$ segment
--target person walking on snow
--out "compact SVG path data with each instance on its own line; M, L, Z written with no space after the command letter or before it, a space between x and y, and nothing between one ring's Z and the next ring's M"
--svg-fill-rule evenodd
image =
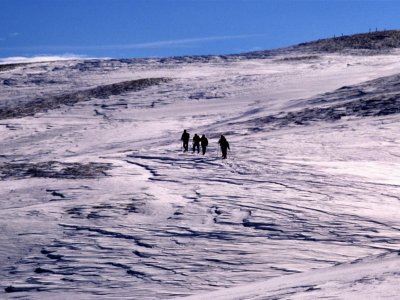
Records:
M223 135L222 134L218 142L220 146L222 154L222 158L225 159L227 158L227 152L228 148L230 151L229 143Z
M202 154L205 155L207 146L208 146L208 140L204 134L203 134L201 138L200 139L201 146L202 150Z
M196 133L193 138L193 154L195 151L195 149L197 149L197 153L199 153L200 149L200 138Z
M188 151L188 147L189 143L190 135L186 130L186 128L183 132L182 137L181 135L181 140L183 143L184 152L187 152Z

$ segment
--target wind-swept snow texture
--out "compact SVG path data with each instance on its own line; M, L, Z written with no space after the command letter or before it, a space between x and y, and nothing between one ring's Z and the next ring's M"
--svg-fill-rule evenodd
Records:
M400 197L400 135L399 130L400 54L395 52L371 56L325 53L309 55L293 52L267 58L227 57L50 62L15 65L0 68L0 233L0 299L166 299L190 296L196 299L286 299L395 298L399 295ZM182 152L180 137L183 130L208 136L210 145L206 156ZM227 160L221 160L216 141L224 133L232 147Z

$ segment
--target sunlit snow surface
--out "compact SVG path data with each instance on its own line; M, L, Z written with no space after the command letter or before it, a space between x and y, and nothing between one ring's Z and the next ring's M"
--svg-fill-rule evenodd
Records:
M166 82L101 98L86 98L81 101L20 118L4 118L0 120L0 262L0 298L49 299L168 299L194 295L196 299L299 299L375 296L394 297L399 294L400 257L395 251L400 247L400 116L397 112L360 116L356 109L337 120L321 118L313 109L364 98L373 93L379 98L397 94L397 76L375 81L371 80L400 73L400 54L366 56L322 55L309 57L225 60L217 57L203 61L194 59L121 61L70 61L27 64L0 72L0 108L18 108L37 99L49 99L110 84L146 78L168 78ZM190 133L207 134L210 144L206 156L182 152L180 138L185 127ZM222 160L216 147L220 133L225 134L232 147L227 160ZM336 105L332 111L344 110ZM309 120L310 112L317 118Z

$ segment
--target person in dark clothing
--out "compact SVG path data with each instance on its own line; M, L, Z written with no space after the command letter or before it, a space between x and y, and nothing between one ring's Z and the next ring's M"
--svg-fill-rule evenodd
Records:
M225 137L222 134L218 142L220 146L222 154L223 159L226 159L227 157L227 152L228 148L230 150L229 144Z
M205 155L207 146L208 146L208 140L204 134L203 134L201 138L200 137L200 142L202 150L202 154Z
M195 151L195 149L197 149L197 153L199 153L200 149L200 138L196 133L193 138L193 154Z
M187 152L188 151L188 147L189 143L190 135L186 130L186 128L183 132L182 137L181 135L181 140L183 143L184 152Z

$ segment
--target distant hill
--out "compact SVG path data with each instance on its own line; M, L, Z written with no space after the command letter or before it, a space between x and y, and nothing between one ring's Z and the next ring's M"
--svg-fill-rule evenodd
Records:
M313 56L306 56L294 59L311 59L316 57L312 55L323 53L340 53L373 55L378 54L387 53L396 48L400 48L400 30L386 30L336 37L316 40L314 41L301 43L297 45L277 49L256 51L236 54L222 55L205 55L183 56L161 58L157 59L162 63L185 63L196 62L227 61L241 59L256 59L269 58L278 55L305 53ZM127 62L130 60L124 60Z
M400 30L385 30L372 32L321 39L287 47L269 50L265 50L242 53L221 55L214 54L212 55L192 55L152 58L137 58L115 59L86 59L76 65L80 71L86 71L92 68L97 68L104 67L115 64L154 63L173 64L202 62L213 62L234 61L244 59L261 59L274 57L278 55L307 54L303 56L291 58L290 57L285 60L303 60L316 58L315 54L326 53L345 53L359 55L370 55L386 53L400 47ZM10 63L8 64L0 64L0 72L8 71L31 63Z
M386 31L381 31L336 37L328 39L323 39L306 43L302 43L292 48L315 51L334 52L348 50L388 50L396 48L400 48L400 30L390 30Z
M350 53L375 54L385 52L387 52L396 48L400 48L400 30L388 30L384 31L380 31L343 36L318 40L299 44L294 46L272 50L260 51L246 53L243 55L250 57L260 57L293 52L322 53L320 52L331 53L339 52Z

